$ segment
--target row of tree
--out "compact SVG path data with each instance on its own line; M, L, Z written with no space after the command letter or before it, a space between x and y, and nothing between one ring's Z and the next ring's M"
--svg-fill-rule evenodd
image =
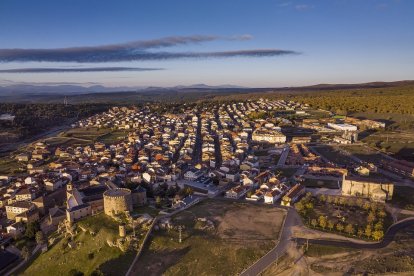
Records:
M360 238L364 237L368 239L381 240L384 235L384 220L387 216L383 205L376 203L367 201L361 198L355 198L339 196L321 195L317 197L313 197L309 192L300 201L295 204L295 207L298 212L311 227L326 230L335 231L348 234L350 236L357 236ZM334 205L341 207L356 208L355 213L360 209L367 213L365 226L361 226L350 223L345 223L344 220L335 221L325 216L321 215L317 218L314 209L315 204L320 205Z

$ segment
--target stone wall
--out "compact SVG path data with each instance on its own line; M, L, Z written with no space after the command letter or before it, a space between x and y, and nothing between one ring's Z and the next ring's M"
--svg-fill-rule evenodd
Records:
M121 213L127 211L132 211L132 200L131 191L128 189L116 189L114 190L109 190L105 192L103 196L104 198L104 211L106 215L112 216L112 215Z

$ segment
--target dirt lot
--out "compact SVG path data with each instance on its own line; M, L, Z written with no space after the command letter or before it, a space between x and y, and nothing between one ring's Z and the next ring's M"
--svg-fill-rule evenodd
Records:
M140 261L143 268L143 275L234 275L240 272L266 253L275 245L285 215L285 211L274 207L227 201L210 200L201 203L179 214L172 220L174 225L181 225L185 227L182 234L183 239L182 243L178 243L178 231L174 229L167 231L159 229L152 238ZM207 229L200 222L200 218L212 222L214 226Z

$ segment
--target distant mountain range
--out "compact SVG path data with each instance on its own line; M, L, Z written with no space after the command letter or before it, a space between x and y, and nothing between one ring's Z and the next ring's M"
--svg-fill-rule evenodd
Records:
M210 90L215 89L246 89L246 87L231 85L210 86L205 84L196 84L187 86L161 87L129 87L125 86L117 87L108 87L100 85L85 86L68 84L58 85L45 85L23 84L11 84L13 85L0 86L0 94L4 96L20 94L64 94L69 95L93 93L125 92L131 92L160 91L176 90L197 89L206 89Z
M130 87L126 86L114 87L108 87L100 85L82 86L83 85L67 84L56 85L16 84L6 85L0 86L0 96L6 96L20 94L24 94L28 95L33 94L61 94L70 95L96 93L123 92L148 92L155 91L159 92L166 91L197 90L205 90L209 91L216 90L252 90L257 89L261 90L265 89L276 90L310 90L345 89L370 88L391 87L405 85L414 85L414 81L410 80L403 80L405 81L385 82L375 82L355 84L319 84L310 86L296 87L261 88L251 88L234 85L224 85L212 86L204 84L196 84L186 86L182 85L170 87L159 87L155 86L143 87Z
M414 81L410 80L405 81L387 82L375 82L356 84L320 84L311 86L295 87L263 88L250 88L232 85L227 85L211 86L203 84L197 84L186 86L162 87L107 87L99 85L84 86L72 84L46 85L18 84L13 84L6 86L0 86L0 102L29 103L62 103L66 96L70 104L82 103L117 103L128 104L159 101L162 102L180 102L209 99L219 96L252 93L270 93L291 94L295 93L325 91L360 89L384 88L391 87L414 86Z

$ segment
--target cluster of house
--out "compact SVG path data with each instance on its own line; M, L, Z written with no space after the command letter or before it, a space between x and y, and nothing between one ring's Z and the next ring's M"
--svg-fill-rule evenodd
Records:
M187 109L181 114L167 114L159 115L148 108L116 107L104 112L79 121L72 126L86 128L93 127L129 130L128 136L118 143L106 144L99 142L85 146L70 146L54 147L42 142L35 143L24 152L15 157L26 170L21 177L1 177L0 212L3 219L1 225L11 233L17 234L24 231L24 223L47 219L49 225L56 225L62 220L75 221L80 218L104 210L104 195L106 191L123 187L127 182L139 183L143 181L152 185L159 183L169 183L182 179L195 181L210 186L213 178L229 182L238 182L242 178L252 179L259 174L257 158L249 154L251 143L257 139L251 136L255 129L282 137L282 139L268 141L284 143L285 138L272 123L265 120L250 120L248 114L260 110L289 109L293 110L301 105L292 102L260 100L256 102L247 102L217 105L212 109L205 108L197 110ZM134 195L144 191L132 191Z
M130 211L132 207L146 204L146 191L140 185L129 193L117 190L131 184L145 183L150 187L155 188L162 184L192 187L197 192L216 195L223 188L227 197L261 201L272 204L279 200L285 205L291 205L306 189L300 184L290 187L286 180L274 175L269 168L273 161L272 157L287 154L284 164L294 166L310 165L304 173L312 175L326 174L336 176L345 174L323 163L318 155L310 151L305 144L311 141L311 135L288 136L282 130L285 126L294 130L303 127L323 133L342 133L341 139L357 141L357 126L380 128L382 124L374 121L345 118L309 119L288 119L283 116L284 112L303 118L306 114L307 105L290 101L261 99L256 101L202 105L192 108L184 105L179 113L163 113L153 112L150 107L114 107L105 112L81 120L74 124L73 128L92 128L119 129L125 131L125 136L117 142L109 143L96 142L85 146L50 146L41 142L36 143L15 158L27 169L17 177L4 176L0 178L0 225L11 234L16 235L24 231L24 223L40 220L43 226L53 228L63 220L72 222L98 212L121 209ZM383 165L412 176L414 166L404 163L394 164ZM261 149L265 152L264 157L257 154ZM288 139L291 144L286 146Z
M46 173L40 174L34 176L20 177L15 177L1 176L0 181L0 229L5 230L10 236L20 236L25 230L27 223L37 222L49 213L49 209L54 207L55 204L61 204L64 200L58 193L52 194L53 190L68 183L69 179L63 174L51 171Z
M320 156L315 154L309 150L309 148L304 144L291 143L290 148L285 164L288 165L301 165L308 164L317 165L323 163Z

